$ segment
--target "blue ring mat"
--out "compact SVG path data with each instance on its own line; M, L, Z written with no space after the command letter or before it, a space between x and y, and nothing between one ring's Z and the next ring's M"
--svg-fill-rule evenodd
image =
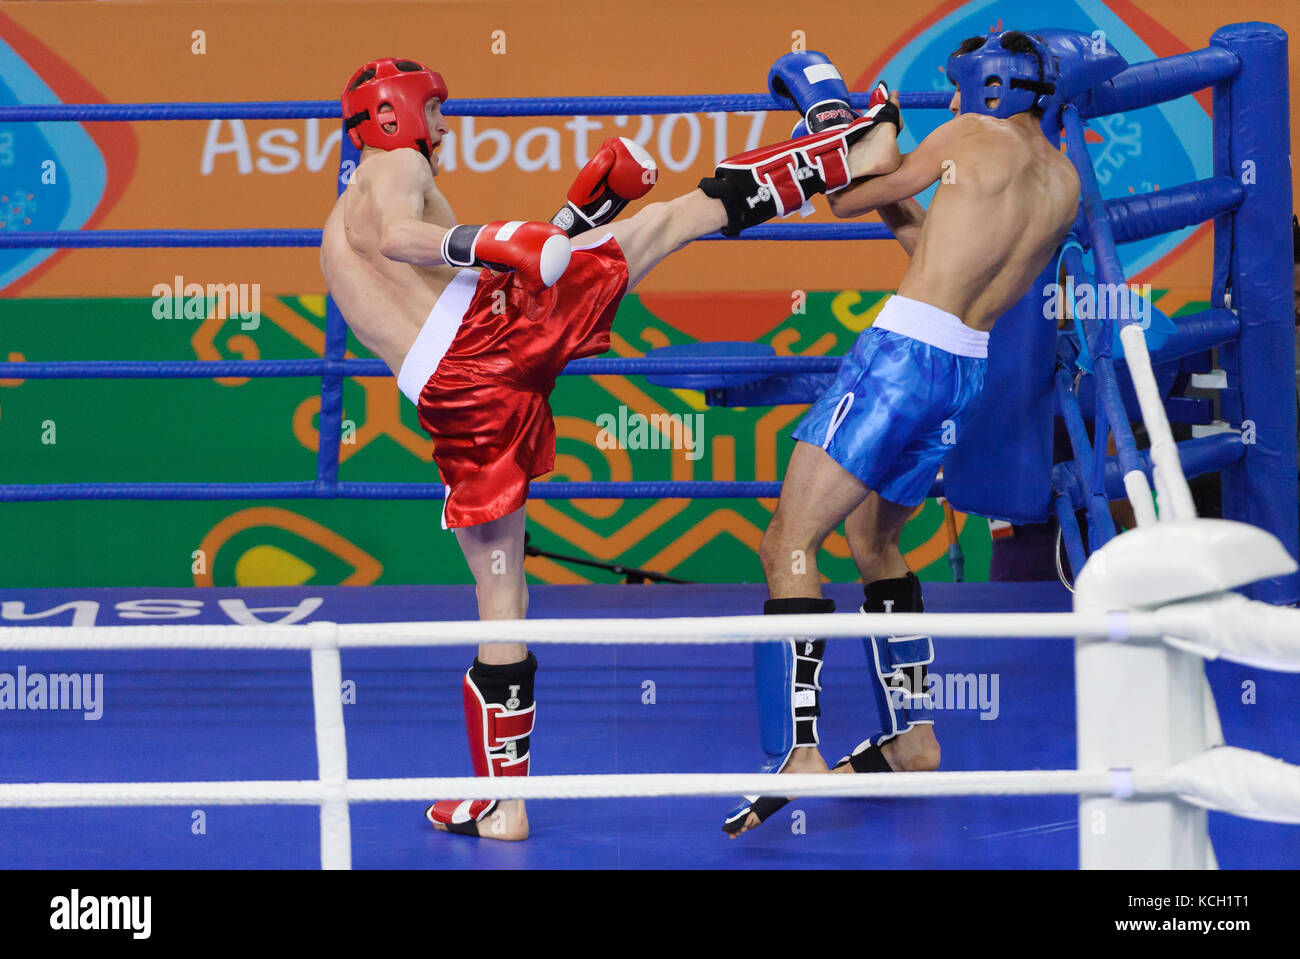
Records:
M1075 798L798 799L754 832L730 842L720 826L734 800L724 797L537 801L529 803L530 841L509 844L436 833L423 819L423 802L360 803L351 807L354 868L499 868L1077 868ZM302 652L178 651L0 652L0 671L104 673L103 718L87 721L80 712L0 710L0 782L308 779L317 776L308 655ZM538 647L538 726L532 742L535 773L754 772L760 761L749 646L547 646ZM315 806L205 807L205 832L195 835L190 807L0 809L0 868L316 868L319 864L319 816ZM935 670L945 675L984 674L986 695L997 676L997 702L947 703L937 722L945 770L1073 768L1075 761L1073 647L1068 640L938 640ZM458 684L473 652L458 648L344 650L343 676L356 683L356 702L345 706L351 777L471 776ZM158 621L124 618L118 603L162 598L200 603L183 624L231 622L220 601L258 608L293 606L311 596L322 601L310 618L349 622L474 618L473 591L468 585L213 589L44 589L0 591L5 621L72 601L96 603L95 622L103 626ZM727 615L761 611L765 587L748 585L533 586L531 617ZM1300 763L1300 677L1212 662L1207 666L1228 742ZM832 640L823 672L822 749L831 763L877 727L861 643ZM1222 868L1300 868L1300 828L1210 814L1210 832ZM1055 583L955 584L925 584L928 612L1069 610L1069 594ZM842 611L856 607L861 588L851 584L825 587ZM71 611L24 624L70 625ZM269 622L285 615L282 609L259 614ZM652 682L655 703L642 702Z

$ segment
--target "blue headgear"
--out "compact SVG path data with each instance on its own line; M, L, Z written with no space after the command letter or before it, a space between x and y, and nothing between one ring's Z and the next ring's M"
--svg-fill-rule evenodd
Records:
M978 113L1003 119L1031 109L1036 103L1045 110L1055 94L1059 77L1054 58L1047 46L1035 37L1025 34L1034 49L1033 53L1015 53L1003 47L1003 40L1011 31L987 34L982 45L971 52L952 55L947 62L946 73L950 81L957 85L961 92L961 113ZM997 98L999 102L995 108L987 107L984 100Z

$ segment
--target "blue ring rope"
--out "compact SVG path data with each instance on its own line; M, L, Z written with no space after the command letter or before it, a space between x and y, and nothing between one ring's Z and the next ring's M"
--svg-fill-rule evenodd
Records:
M343 482L293 481L250 483L84 483L0 485L0 502L28 502L78 500L186 500L307 499L367 499L444 500L446 487L441 483ZM544 499L779 498L781 485L780 481L643 481L583 482L555 481L530 484L529 498Z
M102 230L10 231L0 232L0 249L99 248L174 248L225 247L320 247L321 229L238 229L216 230L188 229L136 229L132 230Z
M38 361L0 362L0 379L40 379L259 378L338 376L363 377L389 377L393 375L383 361L376 359L356 359L334 360L314 358L291 360L150 361ZM806 373L836 372L842 359L837 356L742 357L692 357L615 357L580 359L570 362L560 375L633 375L687 373L694 374L763 373L772 375Z
M625 115L793 110L790 104L767 93L651 96L608 96L457 99L448 100L443 111L447 116L508 117L597 115L602 116ZM282 119L341 119L341 105L335 100L194 103L86 104L41 104L0 106L0 123L70 121L87 122L240 119L249 120ZM950 104L950 92L915 91L898 93L902 108L943 109ZM863 110L868 106L870 92L850 93L850 105Z
M0 249L99 248L195 248L218 247L285 247L312 248L320 246L322 230L316 229L242 229L220 230L143 229L125 230L0 231ZM834 241L891 239L893 233L882 223L825 223L820 224L762 225L750 228L734 239L752 241ZM698 238L695 242L726 240L720 232Z

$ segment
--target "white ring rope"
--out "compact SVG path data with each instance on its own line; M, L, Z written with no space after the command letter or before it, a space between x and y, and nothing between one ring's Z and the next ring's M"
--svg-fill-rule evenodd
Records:
M1095 639L1117 641L1165 641L1183 650L1282 671L1300 671L1300 612L1227 594L1209 599L1176 603L1157 610L1074 613L927 613L591 619L544 619L341 624L322 622L296 626L176 625L65 627L0 627L0 651L33 650L209 649L314 650L346 648L462 646L494 641L536 644L714 644L780 640L799 635L857 639L869 634L916 634L950 638Z
M1111 795L1114 789L1110 772L1085 773L1073 770L901 773L885 776L851 775L784 775L774 791L775 778L767 774L643 774L563 775L488 778L450 777L350 780L345 784L348 802L427 801L432 797L472 797L480 799L576 799L685 796L728 796L781 793L809 797L900 797L970 795ZM0 784L0 807L36 807L275 804L316 805L325 801L327 790L314 781ZM1157 794L1168 792L1160 773L1139 778L1144 793Z
M684 796L795 795L799 797L900 798L985 795L990 796L1073 795L1145 799L1174 796L1204 807L1277 822L1300 823L1300 768L1249 750L1219 746L1161 771L1119 769L1097 771L1049 770L892 773L888 775L782 775L779 779L767 774L613 774L483 778L451 777L348 780L342 792L347 802L426 801L437 796L538 800ZM0 807L50 808L100 806L232 805L255 804L327 805L340 797L335 787L312 781L162 782L147 783L38 783L0 784Z
M762 774L659 774L349 780L341 698L341 648L467 645L490 640L536 643L737 643L809 634L830 638L857 638L874 631L964 637L1078 638L1113 641L1179 636L1171 644L1207 656L1223 655L1275 668L1300 669L1300 631L1295 630L1296 614L1230 594L1151 611L1050 614L901 614L544 620L244 626L0 627L0 650L218 648L310 650L319 780L159 783L0 783L0 807L40 807L280 804L319 805L322 868L343 870L351 866L350 803L472 797L486 799L593 798L772 794L773 778ZM1176 796L1188 803L1271 821L1300 822L1300 768L1251 752L1224 747L1203 752L1167 770L1057 770L897 773L886 776L857 775L783 776L778 792L806 797L902 797L972 795L1072 795L1128 799Z

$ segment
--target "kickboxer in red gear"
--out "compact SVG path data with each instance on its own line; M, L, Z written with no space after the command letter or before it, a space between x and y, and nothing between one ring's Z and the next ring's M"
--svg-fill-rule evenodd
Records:
M625 138L608 138L582 170L550 223L502 219L484 226L459 224L434 180L439 171L438 147L448 130L441 114L448 90L441 76L413 61L390 58L367 63L350 78L342 97L344 125L362 157L352 180L337 202L322 231L321 266L331 294L358 339L394 370L400 390L417 405L421 425L434 439L434 457L447 489L442 525L453 530L473 576L480 619L522 619L528 600L524 570L524 508L529 481L554 468L555 431L548 399L558 373L570 360L606 351L619 300L665 256L702 236L724 229L730 234L776 215L790 215L813 194L846 185L854 177L889 172L899 163L892 126L868 136L868 123L728 159L706 186L667 202L650 204L622 223L610 224L629 202L644 196L655 182L656 164L640 146ZM469 745L476 776L528 775L536 706L532 689L537 660L521 643L483 643L463 683ZM522 801L453 800L436 801L425 814L438 829L505 840L526 839L529 825Z

